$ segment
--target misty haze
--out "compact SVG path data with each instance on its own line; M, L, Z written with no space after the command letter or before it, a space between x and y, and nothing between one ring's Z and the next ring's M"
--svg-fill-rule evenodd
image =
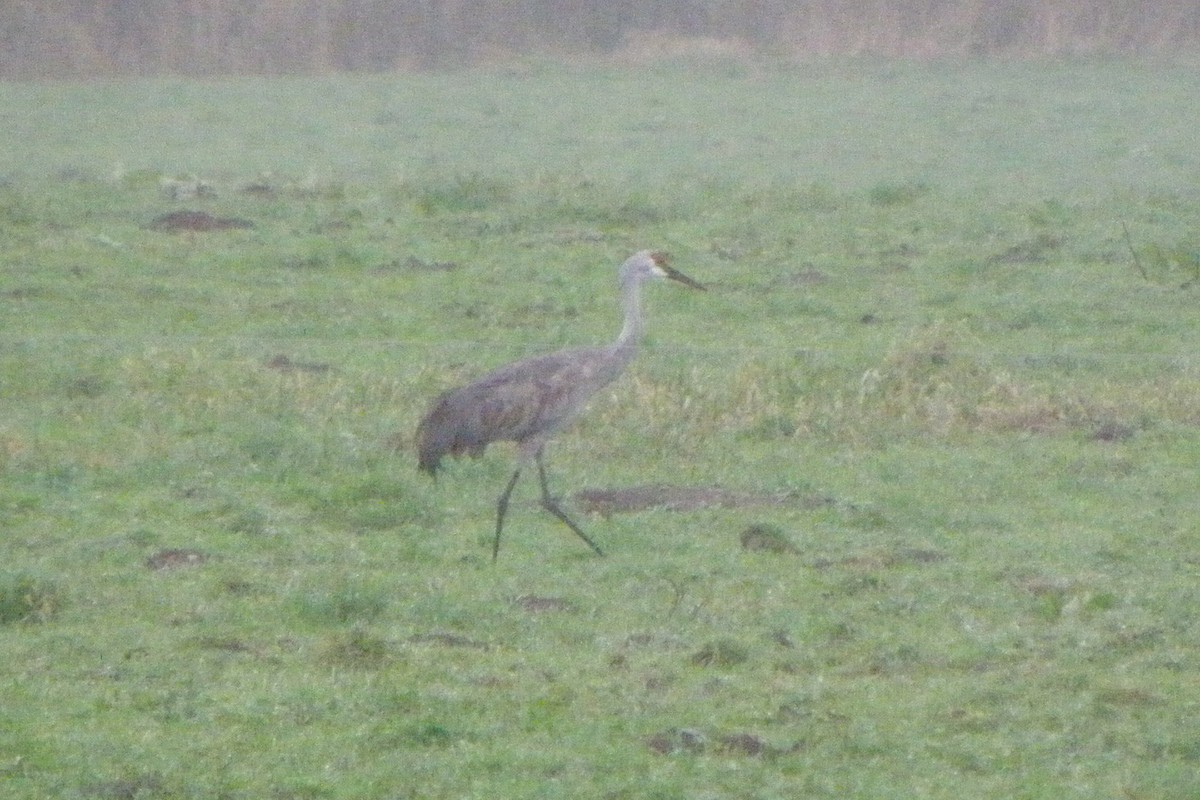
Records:
M0 789L3 800L771 799L1192 800L1200 796L1200 348L1199 6L1195 1L513 2L254 0L7 0L0 4Z

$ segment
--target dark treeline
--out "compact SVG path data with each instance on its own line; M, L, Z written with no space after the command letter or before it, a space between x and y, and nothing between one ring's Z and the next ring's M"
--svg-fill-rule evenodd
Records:
M576 54L684 52L690 47L749 53L760 51L791 57L867 54L908 57L1161 53L1200 50L1200 4L1194 0L583 0L54 0L0 0L0 77L25 77L176 73L190 75L444 68L532 53L565 56Z

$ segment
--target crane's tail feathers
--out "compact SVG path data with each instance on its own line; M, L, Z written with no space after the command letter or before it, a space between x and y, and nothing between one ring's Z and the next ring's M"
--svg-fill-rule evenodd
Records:
M435 477L444 456L449 455L456 457L466 454L476 458L482 455L489 442L489 437L479 432L479 424L469 409L465 407L460 390L447 392L440 396L420 424L417 434L418 450L418 468Z
M455 440L454 426L448 399L452 393L448 392L438 397L418 427L417 436L419 470L435 477L444 456L449 452L453 452Z

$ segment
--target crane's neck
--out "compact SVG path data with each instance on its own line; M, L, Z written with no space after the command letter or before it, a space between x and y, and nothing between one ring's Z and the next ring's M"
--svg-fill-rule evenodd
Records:
M627 360L632 358L642 337L643 329L643 323L640 294L640 280L629 280L622 284L622 302L624 314L624 323L621 331L614 346L614 350Z

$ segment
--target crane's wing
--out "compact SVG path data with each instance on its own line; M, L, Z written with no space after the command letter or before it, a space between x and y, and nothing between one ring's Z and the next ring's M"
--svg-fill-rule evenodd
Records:
M434 475L444 454L479 456L491 442L508 440L520 442L543 441L575 417L593 394L620 374L628 360L612 348L580 348L536 357L502 367L465 386L446 392L437 398L421 423L418 433L419 468Z

